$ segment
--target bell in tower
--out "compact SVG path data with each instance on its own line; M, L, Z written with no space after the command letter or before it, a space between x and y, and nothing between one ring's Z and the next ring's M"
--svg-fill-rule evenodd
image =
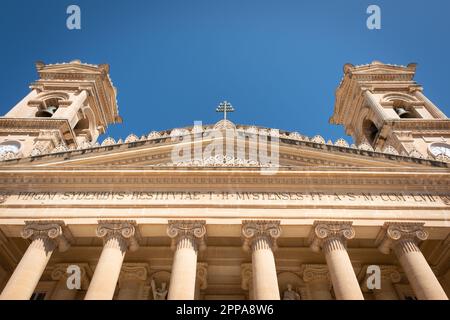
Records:
M76 60L69 63L53 64L36 63L39 79L30 85L31 92L18 103L4 116L0 118L0 145L10 154L12 149L19 156L37 155L50 152L55 148L59 146L69 149L73 149L93 145L109 124L121 122L116 101L116 90L110 79L108 65L96 65L84 64Z
M423 89L414 80L417 65L413 63L406 66L390 65L375 61L368 65L356 66L349 64L344 65L344 77L336 91L336 99L334 113L330 119L330 123L344 125L347 134L352 136L357 145L364 143L368 144L376 151L382 151L393 148L400 154L423 158L444 159L450 150L450 121L445 114L422 93ZM446 149L445 153L441 152L444 144ZM438 144L440 152L436 152Z

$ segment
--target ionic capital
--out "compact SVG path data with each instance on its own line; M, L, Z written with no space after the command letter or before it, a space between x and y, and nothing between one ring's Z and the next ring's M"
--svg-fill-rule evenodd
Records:
M124 263L122 266L119 277L119 287L122 287L123 283L127 281L143 281L147 280L148 270L148 265L145 263Z
M252 264L250 263L244 263L246 264L241 264L241 288L248 291L251 288L253 279L252 276Z
M198 283L200 289L203 290L207 288L208 284L207 280L208 272L208 264L206 263L197 263L196 274L196 280Z
M352 222L346 221L314 221L313 229L309 238L309 241L311 249L316 252L320 251L325 241L332 239L338 239L345 246L347 240L353 239L355 235L355 231L352 227Z
M276 239L280 237L281 233L280 221L265 220L253 221L243 221L242 230L242 234L244 241L243 246L244 250L248 251L253 245L256 240L264 239L271 248L274 251L277 247Z
M331 286L330 279L328 268L327 265L321 264L307 264L302 266L303 273L302 271L302 273L303 279L306 283L315 281L328 282L329 282Z
M127 249L134 251L138 249L138 236L136 228L136 225L134 221L125 221L109 220L104 221L99 221L96 231L96 236L102 238L105 244L109 239L113 238L117 238L119 241L127 246Z
M418 242L426 240L428 237L428 233L424 229L424 223L404 222L386 222L377 238L376 243L380 251L385 254L389 254L391 249L397 244L401 242L405 242L409 241L417 245Z
M206 230L205 221L191 220L170 220L167 229L167 234L172 240L171 248L175 251L176 246L180 240L185 239L190 239L198 250L202 250L206 248L206 244L205 240L206 236Z
M32 240L41 239L51 246L47 249L52 250L56 247L62 252L66 251L70 246L70 242L72 237L69 231L64 227L64 223L59 221L26 221L25 226L21 233L22 238Z

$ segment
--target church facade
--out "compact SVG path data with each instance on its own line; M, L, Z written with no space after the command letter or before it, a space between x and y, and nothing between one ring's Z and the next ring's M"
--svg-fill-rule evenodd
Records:
M350 144L344 140L326 141L320 136L308 137L296 132L233 123L226 118L212 125L196 124L192 126L151 132L141 137L131 134L123 141L110 138L98 141L109 125L122 122L116 100L117 91L110 78L108 65L91 65L74 61L60 64L36 63L39 79L30 85L30 92L0 120L0 299L67 299L134 299L138 300L191 299L387 300L448 299L450 294L450 119L424 95L422 87L414 81L416 65L398 66L375 62L359 66L345 64L343 78L336 91L336 103L329 123L343 125L355 143ZM219 111L232 111L225 102Z

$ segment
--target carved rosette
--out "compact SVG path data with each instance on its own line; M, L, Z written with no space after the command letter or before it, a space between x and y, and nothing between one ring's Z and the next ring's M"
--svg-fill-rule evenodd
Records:
M121 244L125 244L126 248L132 251L136 251L139 247L137 234L136 225L134 221L99 221L99 224L96 230L96 236L104 239L103 240L104 244L110 239L115 238L119 240Z
M127 281L143 281L147 280L148 270L147 272L148 266L148 265L144 263L124 263L122 266L119 278L119 285L120 289Z
M302 275L303 273L303 279L306 283L315 281L328 282L330 283L330 287L332 286L331 285L329 273L327 265L321 264L307 264L303 266L303 270Z
M420 241L425 241L428 237L428 233L424 229L424 223L404 222L388 222L384 224L384 225L375 243L378 244L378 248L382 253L387 254L399 244L410 244L410 250L415 250L415 251L419 250L415 248Z
M197 263L196 276L196 280L198 283L200 289L202 290L206 289L208 284L207 280L208 270L208 264L206 263Z
M180 240L184 240L189 239L193 244L196 250L204 250L206 247L206 230L205 221L201 220L170 220L167 229L167 234L172 240L171 249L175 250L177 245Z
M254 244L260 240L265 240L265 242L272 250L276 250L277 246L276 240L280 237L281 233L280 221L262 220L258 221L243 221L242 229L243 243L243 247L246 252L253 248Z
M70 246L70 242L71 237L69 231L63 228L63 222L39 221L25 221L26 224L24 228L21 233L22 238L26 239L30 239L32 241L36 240L41 239L46 243L55 247L58 247L59 251L63 252L67 250ZM49 251L54 250L50 246Z
M252 274L252 264L250 263L246 263L241 265L241 288L248 291L251 288L253 279Z
M325 242L331 240L338 240L345 248L346 244L346 240L353 239L355 235L355 231L352 227L352 222L346 221L316 221L313 226L313 230L309 238L309 241L311 249L316 252L319 252Z

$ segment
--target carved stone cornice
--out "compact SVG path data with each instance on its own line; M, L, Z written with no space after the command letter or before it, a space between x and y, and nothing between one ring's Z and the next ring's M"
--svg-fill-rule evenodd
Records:
M256 240L264 239L267 244L274 251L277 247L276 239L280 237L281 234L280 221L276 220L247 220L243 222L241 232L243 239L243 247L245 251L249 251L252 247Z
M59 221L26 221L24 229L21 232L21 236L25 239L29 239L32 241L39 239L43 240L47 243L52 245L58 248L61 253L69 249L72 237L68 229L64 228L64 223Z
M197 263L196 276L196 280L198 283L200 289L203 290L207 288L208 284L207 278L208 274L208 264L206 263Z
M319 252L323 245L326 240L333 239L339 239L345 247L347 240L354 239L355 233L351 221L315 221L309 239L310 246L313 251Z
M414 222L386 222L383 227L376 240L376 244L381 252L385 254L389 254L391 249L400 242L407 241L411 241L417 245L421 241L425 241L428 237L428 233L423 229L424 223Z
M137 250L139 246L138 241L139 236L137 230L135 221L106 220L102 221L99 221L96 231L96 236L104 239L103 240L104 244L111 238L116 238L120 240L120 242L126 245L127 249L133 251Z
M303 279L306 283L315 281L328 282L330 283L330 287L331 287L331 283L330 279L329 272L327 265L323 264L307 264L302 266L302 277Z
M130 281L143 281L147 280L148 270L148 264L144 263L124 263L122 266L119 277L119 287L122 287L123 283L123 282Z
M167 234L172 240L171 246L172 250L175 250L176 246L181 239L190 239L195 246L199 250L204 250L206 247L206 228L204 220L168 220Z
M250 263L243 263L245 264L241 264L241 287L242 289L247 291L251 289L253 279L252 275L252 264Z

